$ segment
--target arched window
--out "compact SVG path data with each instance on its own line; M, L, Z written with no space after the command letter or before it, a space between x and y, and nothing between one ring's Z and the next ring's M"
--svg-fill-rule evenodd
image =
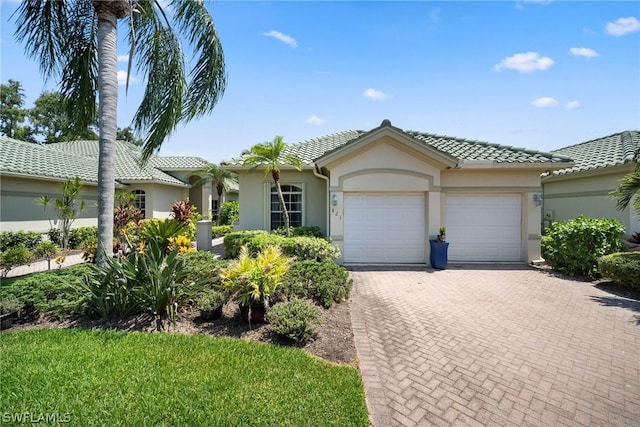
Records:
M142 217L146 219L146 196L145 191L141 190L133 190L131 193L135 195L135 199L133 201L133 206L134 206L139 209L142 213Z
M287 210L289 215L290 227L298 227L303 225L303 198L302 200L303 193L301 187L293 185L281 185L281 188ZM285 225L279 201L276 187L272 185L270 195L270 211L271 231L282 227Z

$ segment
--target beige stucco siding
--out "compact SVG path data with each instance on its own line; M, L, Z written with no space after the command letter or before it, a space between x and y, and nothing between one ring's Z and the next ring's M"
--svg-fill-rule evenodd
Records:
M187 187L177 187L150 183L148 184L140 184L136 183L128 186L126 190L129 191L140 190L145 191L146 199L146 218L168 218L172 212L171 207L173 203L180 200L187 199L189 194Z
M540 170L520 169L510 170L498 168L467 169L463 168L461 169L450 169L442 171L441 180L441 184L444 189L451 190L459 190L476 188L489 189L506 189L504 188L541 190L540 175Z
M27 180L17 177L2 176L0 184L0 217L1 231L16 231L23 230L27 231L46 232L51 228L50 218L54 224L57 219L53 205L49 205L45 211L44 207L38 204L38 199L45 194L54 199L61 197L60 188L62 182L42 180ZM86 186L79 201L85 201L85 209L73 223L73 227L88 226L97 226L97 199L95 186Z
M581 172L568 175L549 178L543 180L544 194L544 224L548 225L551 221L562 221L574 218L582 214L591 217L616 219L623 224L627 233L632 234L640 231L640 218L634 214L633 210L628 207L622 211L616 210L616 200L609 195L619 184L624 175L633 171L632 164L599 170Z
M239 194L240 217L238 228L242 230L257 229L270 230L269 207L269 191L274 182L269 175L265 177L263 171L239 172L239 185L242 190ZM318 226L325 236L327 232L327 201L326 182L314 175L312 171L305 170L301 172L287 170L283 170L280 179L281 185L297 185L303 187L303 226Z

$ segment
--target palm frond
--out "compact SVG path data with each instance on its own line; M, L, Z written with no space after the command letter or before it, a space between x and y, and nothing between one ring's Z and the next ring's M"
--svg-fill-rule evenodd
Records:
M618 187L612 192L610 194L617 199L617 203L616 208L619 210L625 210L634 196L640 192L640 170L636 170L635 172L625 175ZM640 197L637 197L633 205L635 210L640 214Z
M179 28L186 36L197 58L196 62L189 74L189 82L186 95L182 119L188 121L211 111L222 96L226 88L226 80L225 63L223 49L212 18L204 3L200 1L173 1L172 5L176 8L175 19Z

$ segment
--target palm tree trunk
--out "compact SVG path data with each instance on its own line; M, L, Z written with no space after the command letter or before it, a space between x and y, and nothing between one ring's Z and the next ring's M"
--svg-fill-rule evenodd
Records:
M275 184L282 213L284 218L286 236L290 236L290 224L288 212L286 206L282 192L280 182L274 178Z
M99 70L98 79L99 144L98 187L98 235L97 258L98 264L103 264L108 256L112 255L113 239L113 217L115 186L115 174L117 119L118 81L117 80L117 16L105 6L104 8L97 8L98 18L98 54Z
M220 217L222 198L222 194L224 189L222 185L218 184L216 187L216 189L218 197L218 202L217 207L218 209L216 215L216 225L220 225Z

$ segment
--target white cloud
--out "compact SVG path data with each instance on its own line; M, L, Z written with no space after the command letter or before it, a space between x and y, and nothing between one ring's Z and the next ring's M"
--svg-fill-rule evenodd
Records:
M363 96L366 98L374 100L385 100L393 97L393 95L387 94L379 90L373 88L369 88L363 92Z
M305 120L305 123L310 124L317 125L321 125L325 123L325 120L318 117L319 116L313 115L311 116Z
M558 103L554 98L550 97L543 97L536 99L531 102L532 105L538 108L546 108L555 107L559 104Z
M128 53L126 54L118 55L117 57L117 61L120 62L128 62L129 60L129 55Z
M118 70L117 73L118 84L121 85L126 85L127 76L127 72L124 70ZM133 76L130 76L129 81L130 84L138 82L137 78Z
M268 37L272 37L283 42L284 43L293 47L297 47L297 43L296 40L292 37L275 30L271 30L271 31L263 33L263 35Z
M605 31L607 34L615 36L620 36L628 34L635 32L640 31L640 22L637 18L633 17L628 17L626 18L620 18L613 22L609 22L606 24Z
M570 48L569 53L575 56L580 56L588 58L592 58L600 55L594 50L589 48L582 47L578 47L580 48Z
M524 53L518 53L504 59L493 67L494 71L501 71L504 69L512 69L521 72L526 72L524 73L539 71L543 71L553 66L554 62L550 57L542 57L538 52L528 52Z
M568 102L565 106L565 108L569 110L573 110L578 108L581 106L579 102L576 100Z

